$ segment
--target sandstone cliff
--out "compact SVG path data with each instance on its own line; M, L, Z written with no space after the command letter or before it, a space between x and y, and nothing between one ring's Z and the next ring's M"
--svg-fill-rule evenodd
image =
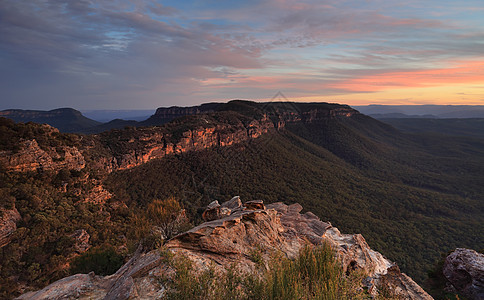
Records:
M370 293L377 294L380 287L391 290L394 295L408 299L433 299L410 278L400 272L394 263L384 258L381 254L370 249L361 235L343 235L329 223L323 222L316 216L309 212L301 214L302 207L298 204L288 205L281 203L270 204L266 206L260 201L242 204L237 196L229 202L223 204L213 203L210 208L212 212L204 215L215 218L173 238L165 246L166 251L181 254L190 259L198 270L204 270L210 265L222 270L236 263L241 270L254 271L257 263L251 258L253 251L259 251L265 260L273 253L278 252L290 258L294 258L301 248L309 244L316 245L325 240L332 244L344 269L349 273L359 269L366 273L367 277L362 284L367 286ZM131 259L113 275L102 277L91 274L78 274L58 281L39 291L22 295L19 299L63 299L67 298L86 299L160 299L166 294L166 287L160 278L174 272L157 249L146 253L138 250Z
M317 103L260 103L236 100L228 103L211 103L197 107L185 107L159 108L150 120L160 119L163 125L168 120L177 119L160 127L137 128L135 134L129 130L115 130L98 135L103 145L110 153L112 157L105 159L104 168L108 170L128 169L167 155L200 150L218 146L223 147L254 139L272 130L284 128L288 123L302 122L309 123L324 121L333 118L349 118L359 115L357 111L349 107L335 104Z
M318 122L334 118L349 118L359 115L357 111L347 106L323 103L298 103L284 102L262 103L236 100L226 103L211 103L195 107L185 107L159 108L152 119L164 120L157 123L140 123L140 125L165 125L156 127L130 128L115 130L91 136L78 136L76 142L69 146L62 143L62 134L56 129L48 125L42 125L41 137L18 138L18 151L0 151L0 164L9 171L16 171L20 172L49 170L58 171L62 169L80 170L86 167L107 172L132 168L167 155L200 150L218 146L223 147L254 139L272 130L284 128L288 124L299 122L309 123ZM43 143L37 142L42 137ZM172 122L165 124L175 118Z
M108 146L112 153L111 169L128 169L142 164L154 159L161 158L167 155L183 153L189 151L196 151L218 146L224 147L259 137L273 128L273 124L266 118L259 120L247 120L231 114L218 114L214 115L203 115L196 117L190 117L167 124L162 127L153 127L137 129L135 134L131 134L127 131L114 131L100 135L101 140Z
M46 147L46 149L42 149L35 139L20 141L20 150L14 154L12 151L0 151L0 163L9 171L25 172L30 171L40 171L49 170L58 171L63 168L77 170L83 169L86 165L84 157L77 147L62 146L54 147ZM57 132L57 130L47 125L43 125L53 132Z

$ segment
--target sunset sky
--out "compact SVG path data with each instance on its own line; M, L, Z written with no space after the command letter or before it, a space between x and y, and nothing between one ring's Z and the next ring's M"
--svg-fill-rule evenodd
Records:
M279 90L290 100L335 102L353 105L384 104L484 104L484 2L480 0L427 0L323 1L248 0L244 1L216 0L122 1L0 0L0 108L47 109L70 107L78 109L149 109L162 106L199 104L204 102L234 99L270 100Z

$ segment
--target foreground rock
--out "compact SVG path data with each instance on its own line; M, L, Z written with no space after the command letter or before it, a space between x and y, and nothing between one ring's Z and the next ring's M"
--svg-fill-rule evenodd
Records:
M470 299L480 300L484 299L484 255L473 250L461 248L458 248L447 257L444 263L443 272L444 275L457 291Z
M317 245L326 240L333 245L344 269L348 274L357 269L363 270L368 276L364 283L371 293L376 294L378 286L383 286L399 297L406 299L433 299L410 278L400 272L397 266L385 258L379 253L370 249L361 235L343 235L329 223L323 222L315 215L310 212L301 214L302 207L298 204L288 205L276 203L265 206L261 201L251 201L243 205L237 197L222 204L213 202L204 215L211 220L173 238L165 245L168 252L183 254L191 260L197 270L202 270L212 265L222 270L236 262L242 271L253 271L262 260L254 260L254 252L265 262L276 251L290 258L295 258L301 249L309 244ZM158 249L145 254L139 249L129 262L119 269L114 275L102 277L91 274L85 275L79 274L58 281L40 291L22 295L19 299L63 299L67 298L88 299L126 299L130 298L145 299L163 298L165 288L159 278L175 271L165 262Z

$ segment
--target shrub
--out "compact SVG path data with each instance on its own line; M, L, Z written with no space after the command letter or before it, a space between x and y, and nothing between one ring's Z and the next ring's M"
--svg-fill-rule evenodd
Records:
M113 246L107 245L91 249L79 256L74 259L71 264L71 274L82 273L88 273L92 271L98 275L110 275L116 272L120 268L123 263L123 256L117 253Z
M147 207L147 215L153 225L155 225L160 233L162 239L167 240L179 233L183 230L187 228L188 223L189 223L184 210L181 206L177 200L172 197L165 200L161 200L157 199L153 200Z
M307 247L302 249L299 255L294 261L279 255L274 256L268 264L269 269L257 274L241 274L233 265L221 274L217 273L213 266L202 272L196 272L188 258L181 256L173 258L171 262L176 271L176 275L169 286L167 299L265 299L269 300L282 299L292 300L297 299L332 299L336 300L351 299L365 299L370 297L360 288L361 276L358 272L345 276L339 263L329 245L325 244L319 247Z

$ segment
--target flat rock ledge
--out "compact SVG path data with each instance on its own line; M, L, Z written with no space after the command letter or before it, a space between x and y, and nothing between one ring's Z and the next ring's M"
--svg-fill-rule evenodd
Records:
M241 270L249 272L256 268L256 263L252 261L251 256L256 250L267 262L274 250L290 258L295 258L303 247L309 244L318 245L325 241L329 242L335 250L345 272L349 273L357 269L363 269L368 276L363 283L371 293L377 293L377 284L384 284L396 294L405 299L433 299L409 277L401 272L396 265L377 252L370 249L363 237L358 234L342 234L328 222L324 222L311 212L300 213L303 209L300 204L287 205L280 202L266 205L261 200L242 203L239 197L235 197L221 204L215 201L211 203L203 214L205 222L196 227L169 240L164 246L169 252L182 254L191 260L197 270L202 270L211 266L222 269L236 263ZM130 260L113 275L103 277L91 274L77 274L55 282L40 291L24 294L17 299L162 299L165 294L165 288L158 279L162 275L173 274L174 270L166 264L159 250L154 250L144 254L140 247Z

